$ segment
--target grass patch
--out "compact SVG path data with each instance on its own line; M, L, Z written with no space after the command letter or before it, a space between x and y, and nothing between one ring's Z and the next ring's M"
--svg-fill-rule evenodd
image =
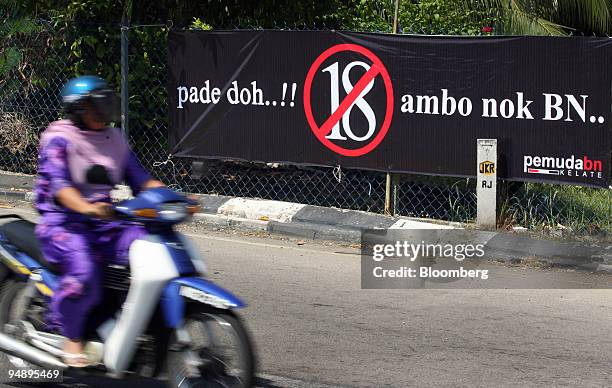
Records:
M576 236L612 236L612 190L604 188L593 188L576 186L529 183L516 184L514 189L508 190L508 196L500 205L499 227L506 229L516 226L522 226L535 231L561 231Z

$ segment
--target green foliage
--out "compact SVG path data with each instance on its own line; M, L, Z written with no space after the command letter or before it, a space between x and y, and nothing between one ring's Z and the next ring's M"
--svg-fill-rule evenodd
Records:
M3 39L7 39L19 34L31 34L40 30L40 26L31 19L27 17L17 19L9 18L5 19L3 24L0 27L0 35Z
M19 47L12 42L15 38L33 34L40 30L40 26L28 17L16 18L10 14L3 19L0 28L0 77L3 79L9 76L12 71L16 70L21 63L24 56L24 48Z
M485 12L475 9L470 9L464 10L461 5L462 0L425 0L417 2L405 1L401 3L399 21L405 32L450 35L482 35L482 28L494 24L495 18L490 16Z
M263 28L283 27L318 26L327 28L359 31L392 32L394 12L394 0L342 0L313 2L305 1L286 2L269 0L250 2L235 2L231 5L211 1L209 6L198 14L200 20L214 28L240 27L247 28L251 26ZM415 1L401 0L400 5L399 21L405 32L438 31L445 34L462 33L479 33L484 22L491 22L490 18L479 20L478 17L482 12L475 10L466 12L461 5L461 0L429 0Z
M66 68L66 72L75 76L89 74L95 74L104 78L118 90L120 83L120 32L116 29L111 29L99 28L92 31L87 31L82 35L74 37L68 49L69 66Z
M526 183L517 185L518 190L504 200L500 205L500 227L507 228L519 225L534 230L549 228L569 228L572 234L583 235L610 234L612 230L612 190L564 185L558 185L539 183Z
M164 28L133 28L130 32L129 38L130 50L130 70L128 76L130 115L130 133L135 140L145 143L149 139L154 139L165 142L166 133L162 133L167 115L164 104L166 100L166 57L165 51L159 47L166 44L168 29ZM140 146L147 146L147 144L136 144L136 149Z
M153 2L126 0L115 2L99 0L73 0L69 1L51 0L0 0L0 37L4 49L11 46L5 42L16 34L32 34L41 29L35 18L50 19L53 25L62 29L62 34L51 43L58 46L66 44L70 47L70 57L82 59L85 51L92 50L98 59L106 58L116 44L119 24L124 13L132 24L163 23L170 19L176 27L188 26L201 29L243 27L272 28L276 27L323 26L329 28L365 31L392 32L394 0L300 0L290 1L274 0L234 1L210 0L206 2L194 2L182 0L161 0ZM484 27L493 26L495 33L555 35L569 33L603 34L611 32L612 0L401 0L398 20L402 32L409 33L480 35ZM1 62L4 73L22 59L14 50L2 54ZM98 31L86 31L87 36L80 36L79 28L84 24L96 24L102 26ZM84 72L89 65L81 61L72 70L78 73ZM110 73L109 69L102 69L98 65L87 70Z
M480 13L496 13L498 17L497 29L499 33L514 35L564 35L569 34L600 35L612 35L612 1L608 0L467 0L462 2L464 10L476 10Z
M195 16L190 26L190 28L200 30L206 30L204 31L212 30L212 26L204 22L199 18L195 18Z
M337 21L340 28L349 30L360 31L391 32L393 23L393 18L394 4L393 0L372 1L364 0L349 0L341 3L336 12L330 15L329 19Z
M19 49L15 47L5 47L0 54L0 75L8 75L12 70L18 66L21 61L23 55Z
M166 62L165 51L168 27L139 27L140 24L170 24L177 28L209 29L258 28L320 28L391 33L394 16L394 0L209 0L205 1L169 0L145 1L122 0L117 2L98 0L0 0L0 96L26 95L29 91L38 99L49 98L48 106L56 106L55 91L65 79L84 74L98 74L105 78L119 91L121 69L120 64L121 22L124 17L129 23L129 76L130 131L135 149L146 149L149 155L165 155L166 127ZM612 0L401 0L398 14L400 33L459 35L515 34L557 35L564 34L612 35ZM538 226L544 221L548 225L564 224L576 230L590 228L593 219L606 230L611 231L612 191L528 184L503 204L504 213L510 225ZM10 135L19 124L28 128L17 134L27 134L25 138L15 137L14 144L31 144L35 143L38 126L11 112L0 112L0 133L4 128ZM457 191L457 195L448 197L453 217L463 220L470 216L472 209L463 202L459 193L466 189L467 183L439 181ZM24 154L36 154L30 148L18 149L9 142L8 146Z

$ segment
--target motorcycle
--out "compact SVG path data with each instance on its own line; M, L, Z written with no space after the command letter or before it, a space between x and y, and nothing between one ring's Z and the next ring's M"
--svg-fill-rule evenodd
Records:
M174 226L189 219L198 203L166 188L157 188L144 191L134 198L114 205L116 218L144 225L148 233L130 246L128 266L108 264L104 273L104 296L101 303L90 313L84 342L85 352L93 365L80 372L93 375L100 374L119 379L134 375L168 380L171 387L209 386L232 387L251 387L254 377L254 353L249 336L236 310L245 307L244 301L205 278L205 263L189 240L182 234L174 230ZM48 328L45 320L50 298L58 287L58 269L44 259L34 233L34 224L16 215L0 216L15 219L0 226L0 273L2 284L0 295L0 351L5 352L12 366L65 370L69 367L61 361L64 337Z

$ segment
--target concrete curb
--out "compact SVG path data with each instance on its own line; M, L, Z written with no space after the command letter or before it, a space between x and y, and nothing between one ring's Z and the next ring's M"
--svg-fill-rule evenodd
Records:
M268 232L268 222L266 221L255 220L240 218L228 217L214 214L198 213L194 215L194 220L196 223L218 228L239 228L243 230Z
M329 208L286 202L211 195L199 195L202 203L202 212L195 215L194 222L216 228L230 228L284 235L314 240L329 240L357 244L361 243L362 231L370 229L395 230L446 229L461 229L466 226L456 223L416 219L405 217L393 217L360 211ZM523 234L473 230L469 231L476 240L487 242L488 253L495 259L512 262L519 262L536 260L546 265L567 266L590 271L603 271L612 273L612 248L611 244L556 241L537 239ZM30 201L34 198L32 192L9 190L0 190L0 195L20 200ZM114 200L123 200L131 197L131 192L123 186L111 193Z
M362 232L368 229L401 229L406 230L429 229L452 229L466 227L458 223L440 222L399 217L393 217L358 211L329 208L265 200L249 199L236 199L206 195L201 195L202 203L216 203L209 211L212 216L222 219L230 219L237 214L241 215L250 214L251 221L260 221L256 226L248 225L242 221L241 227L260 230L265 226L266 232L316 240L330 240L359 244ZM568 266L590 271L601 271L612 272L612 248L611 244L556 241L544 240L517 233L504 233L480 230L470 230L470 234L474 240L487 242L487 251L493 258L510 262L518 262L536 260L545 265ZM226 206L224 201L230 202L232 206Z
M31 192L16 191L6 190L0 190L0 196L4 196L20 200L28 201L31 198L33 198Z

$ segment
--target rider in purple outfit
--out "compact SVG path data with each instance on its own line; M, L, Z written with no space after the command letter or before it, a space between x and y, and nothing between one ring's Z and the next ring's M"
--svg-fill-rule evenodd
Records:
M110 191L115 184L126 181L134 193L150 188L164 186L161 182L153 179L142 167L124 139L119 129L107 127L109 122L116 121L116 99L104 80L91 76L84 76L69 81L62 92L65 113L68 119L54 122L42 133L39 151L39 167L35 201L37 209L42 216L36 232L47 260L60 268L60 286L52 296L49 318L51 325L57 325L67 339L64 350L66 364L77 367L87 366L88 362L83 352L82 338L85 322L89 312L100 302L102 285L102 265L111 261L119 264L127 264L127 254L130 244L146 232L141 226L110 220Z

